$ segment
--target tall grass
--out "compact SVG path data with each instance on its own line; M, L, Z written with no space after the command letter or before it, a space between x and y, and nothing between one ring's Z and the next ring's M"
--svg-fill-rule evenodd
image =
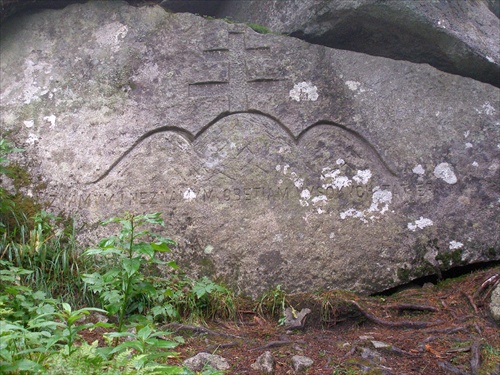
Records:
M76 239L76 230L74 221L57 217L43 210L39 210L35 203L28 206L36 213L30 215L26 210L25 206L19 198L20 194L13 194L0 186L0 260L8 261L15 267L33 271L20 277L20 283L29 286L35 290L42 291L53 298L60 297L69 302L74 306L92 305L96 302L93 294L86 290L79 274L87 272L90 265L88 260L79 257L80 252ZM4 139L0 138L0 179L3 175L16 180L15 169L11 167L8 158L9 154L23 151L14 147Z

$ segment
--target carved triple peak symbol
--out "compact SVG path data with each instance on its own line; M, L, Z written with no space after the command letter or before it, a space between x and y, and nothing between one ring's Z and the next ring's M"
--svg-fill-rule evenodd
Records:
M267 45L250 40L249 36L242 28L234 28L233 30L229 30L223 36L207 42L208 46L203 51L205 61L198 70L201 74L199 79L189 83L189 97L193 98L226 96L228 104L228 112L245 111L251 109L252 96L271 93L276 94L287 92L283 84L286 78L270 54L272 48Z

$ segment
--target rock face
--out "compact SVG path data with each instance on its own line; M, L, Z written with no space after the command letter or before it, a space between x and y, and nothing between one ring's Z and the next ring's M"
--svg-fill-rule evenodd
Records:
M500 258L499 197L500 151L499 90L493 86L441 72L432 67L312 45L290 37L258 34L246 26L184 14L169 14L159 7L135 8L120 2L90 2L12 19L1 29L1 133L9 133L17 146L25 148L18 161L29 173L32 181L22 190L51 205L52 210L76 215L87 225L86 239L96 235L94 223L125 211L144 212L162 211L168 224L167 234L179 243L174 255L187 272L221 278L252 296L279 284L291 292L344 288L366 293L380 291L450 266Z
M321 0L249 0L216 2L219 6L215 11L218 17L229 17L238 21L253 23L266 26L273 31L296 36L307 41L335 48L356 51L378 56L421 63L427 63L441 70L500 86L500 26L498 16L498 1L410 1L345 0L341 1ZM167 0L163 5L174 10L206 11L195 1L183 1Z

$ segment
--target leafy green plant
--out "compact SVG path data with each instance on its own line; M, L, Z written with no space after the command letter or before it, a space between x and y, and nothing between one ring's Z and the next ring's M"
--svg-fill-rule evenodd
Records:
M284 324L285 319L284 312L286 308L287 301L286 300L287 297L285 292L282 288L281 285L277 285L276 287L263 294L259 300L257 306L257 312L261 315L266 315L269 313L274 316L279 315L279 324Z
M76 324L83 318L90 314L91 311L106 313L106 311L98 308L84 308L73 311L70 305L63 302L62 305L62 309L58 312L52 314L60 320L55 324L58 328L58 329L49 342L48 347L49 347L56 343L65 343L64 354L71 355L75 350L74 346L76 341L79 337L79 332L85 329L92 328L99 326L111 327L111 324L101 323L90 323ZM31 324L32 328L45 327L48 323L43 322L39 323L35 320L34 324ZM43 314L40 318L44 318Z
M218 317L225 319L233 319L236 315L235 298L234 293L227 288L214 282L207 277L197 280L183 276L161 281L156 285L158 292L155 305L151 309L154 319L201 321Z
M81 374L96 375L150 375L163 374L194 375L194 373L179 366L172 366L161 364L143 359L149 355L138 353L131 349L126 349L115 355L110 355L109 351L103 350L109 348L99 348L97 340L91 344L84 342L74 350L71 356L67 356L63 353L57 353L49 358L46 363L50 370L51 375Z
M142 312L148 303L148 299L155 299L157 292L153 284L154 278L143 273L146 264L165 264L173 268L177 268L175 261L165 262L156 258L156 253L170 252L170 246L175 245L174 241L155 234L144 228L148 225L165 225L159 213L139 215L128 214L123 218L112 218L102 223L104 225L115 223L121 226L118 236L111 236L102 240L98 247L87 250L83 255L89 257L95 257L108 263L102 274L98 271L91 274L84 274L83 279L91 290L99 294L103 305L110 315L118 315L118 331L122 332L125 317L135 311Z

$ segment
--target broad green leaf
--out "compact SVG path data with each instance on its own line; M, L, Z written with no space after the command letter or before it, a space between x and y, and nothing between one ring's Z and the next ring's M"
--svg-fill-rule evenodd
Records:
M141 260L138 258L134 258L132 259L124 259L123 262L123 266L129 277L130 277L136 273L139 269L141 265Z
M64 302L63 301L62 306L64 310L65 311L69 313L71 313L72 310L70 305L67 303Z
M137 336L144 341L153 333L153 329L151 327L147 326L145 326L137 332Z
M155 251L160 252L171 252L171 251L167 243L162 241L163 242L155 242L151 243L151 246Z

